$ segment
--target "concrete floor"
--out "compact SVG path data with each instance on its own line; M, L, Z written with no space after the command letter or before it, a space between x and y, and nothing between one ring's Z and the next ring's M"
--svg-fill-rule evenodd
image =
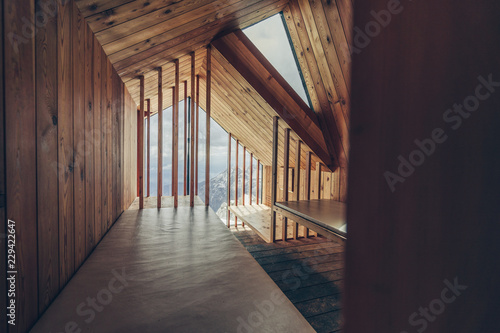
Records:
M200 205L193 208L185 207L126 211L31 331L34 332L86 332L245 332L314 332L314 330L273 281L211 210Z

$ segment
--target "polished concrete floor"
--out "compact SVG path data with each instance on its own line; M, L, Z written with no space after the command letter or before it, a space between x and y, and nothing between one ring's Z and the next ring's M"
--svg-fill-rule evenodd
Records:
M314 330L273 281L211 210L200 205L193 208L186 207L158 209L128 210L122 216L35 326L31 332L81 332L123 332L297 332L306 333Z

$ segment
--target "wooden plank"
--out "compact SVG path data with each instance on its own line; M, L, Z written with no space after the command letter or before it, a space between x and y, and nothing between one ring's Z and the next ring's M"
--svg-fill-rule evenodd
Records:
M197 136L197 133L195 133L195 97L196 93L195 88L195 77L196 63L195 55L194 51L191 55L191 80L190 119L191 128L190 133L190 178L190 187L189 191L190 197L190 206L194 208L194 201L195 191L194 187L195 177L194 175L195 171L195 136Z
M74 265L76 270L82 264L86 256L86 208L85 177L86 173L85 168L85 130L85 66L86 54L85 50L86 32L86 26L84 20L75 4L71 2L72 14L72 39L73 103L73 140L74 162L74 226L75 250Z
M246 157L247 153L245 145L243 148L243 160L242 179L242 200L244 206L246 204L245 200L246 188Z
M316 165L316 172L315 191L315 198L317 199L321 199L322 185L322 176L321 163L317 162Z
M260 171L261 167L260 160L258 160L257 163L257 167L256 184L256 204L259 205L260 193L260 182L261 184Z
M85 163L85 174L86 230L86 243L85 256L89 255L97 242L95 238L94 226L95 214L94 207L95 203L94 188L95 181L94 164L94 152L95 146L94 129L94 113L95 109L94 100L94 35L88 26L86 26L85 57L85 129L85 150L86 154Z
M231 204L231 139L232 141L231 133L229 133L228 136L228 156L227 161L228 165L227 170L227 218L227 227L230 228L230 222L231 212L229 208Z
M310 200L311 196L311 166L312 168L311 161L312 153L308 152L306 156L306 163L305 184L305 191L306 195L305 200ZM309 228L306 227L306 237L310 237L310 232Z
M209 204L210 192L210 138L211 134L210 130L211 114L211 100L212 96L211 94L212 74L211 63L212 65L211 53L212 55L211 45L208 45L207 50L207 62L206 85L206 146L205 159L206 157L205 166L205 204L208 208Z
M272 160L273 162L272 166L271 187L271 211L272 209L271 218L271 234L270 238L271 242L275 242L276 238L276 213L274 209L274 206L277 200L277 181L278 145L279 117L275 116L273 119L273 156Z
M108 58L104 56L106 60L106 109L107 126L105 131L106 135L107 154L106 155L107 170L106 176L108 185L107 188L107 210L106 214L107 220L107 224L105 227L105 233L109 230L113 222L113 203L114 199L113 190L114 185L113 182L113 173L117 173L120 171L114 169L112 164L113 158L113 129L112 108L113 88L112 71L113 67Z
M300 180L301 170L300 166L301 146L301 141L297 139L296 146L295 162L294 187L295 191L294 196L296 201L300 201ZM298 223L294 223L293 226L293 234L294 239L298 239L299 227Z
M200 76L196 74L196 131L195 129L196 134L196 138L195 167L196 168L195 175L195 193L196 197L198 195L199 173L199 119L200 97Z
M291 130L287 128L284 133L285 134L285 138L283 150L284 154L283 179L283 201L288 201L289 183L289 162L290 158L289 154L290 148L290 132ZM285 215L282 220L282 240L285 241L287 240L288 228L288 219Z
M101 50L101 107L101 113L102 111L100 127L102 149L101 150L101 169L102 175L100 184L101 188L102 211L101 214L102 221L101 226L101 239L105 235L108 229L108 225L110 224L108 213L109 209L109 191L108 191L110 180L108 177L110 166L108 162L109 145L108 144L108 132L110 119L109 118L108 80L109 82L108 69L108 60L104 51Z
M238 206L239 196L238 186L239 182L239 144L240 146L239 140L236 140L236 151L235 170L235 206ZM238 223L237 225L238 219L237 221L237 216L235 216L235 227L237 227Z
M144 77L140 76L139 78L141 90L140 102L138 122L138 161L139 197L139 209L144 209L144 113L145 109L144 90Z
M157 207L160 208L162 207L161 203L161 199L163 194L163 80L162 72L163 73L162 67L158 67L158 129L158 155L157 178Z
M251 153L250 156L250 173L249 178L250 176L249 183L249 193L250 205L254 204L253 203L252 196L253 178L253 153Z
M178 162L179 156L178 152L179 120L179 97L180 89L179 66L179 61L178 59L174 61L175 71L175 86L173 94L173 115L172 126L173 126L172 135L172 194L174 197L174 208L178 208Z
M59 292L59 264L58 203L58 170L57 166L58 158L58 146L57 125L58 121L57 70L57 37L57 17L49 18L44 27L40 29L35 37L36 57L36 99L37 153L36 165L37 193L38 203L37 207L38 221L38 308L40 312L44 311ZM3 182L4 174L0 174Z
M151 103L150 99L146 99L146 112L147 122L146 120L147 128L147 136L146 140L147 140L146 144L147 148L146 167L147 174L146 183L146 187L147 191L146 196L150 198L150 186L151 182L150 175L150 149L151 151L150 136L151 128L150 123L150 119Z
M101 125L103 116L101 95L102 91L101 83L102 79L102 74L101 58L103 53L100 45L96 38L94 38L93 57L94 66L93 67L93 91L94 95L93 112L93 120L94 130L93 134L94 150L94 154L93 158L94 162L94 214L94 240L96 245L102 237L101 223L102 225L102 211L103 207L101 197L102 199L102 189L101 185L102 181L102 167L101 163L102 149L102 144Z
M187 170L188 148L187 140L188 134L187 130L188 116L188 109L187 111L188 103L188 96L187 89L188 85L187 80L183 82L184 90L184 122L183 120L184 133L183 138L184 136L184 142L183 146L184 156L183 162L184 166L183 175L183 195L186 196L187 194Z
M58 159L60 168L59 181L59 236L60 288L64 287L71 277L75 268L74 255L75 257L74 210L74 204L73 200L74 190L73 177L74 179L73 130L73 96L71 39L72 33L72 3L58 4L58 32L57 36L58 42L58 109L65 111L58 114Z

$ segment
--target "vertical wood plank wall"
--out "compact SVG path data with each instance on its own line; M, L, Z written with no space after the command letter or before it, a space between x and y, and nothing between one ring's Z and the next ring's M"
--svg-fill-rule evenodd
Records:
M45 25L38 27L34 38L24 38L22 28L24 18L32 22L43 1L3 1L0 9L4 30L0 31L5 47L0 53L5 62L4 80L0 88L0 104L8 110L0 126L0 232L4 233L6 218L16 222L17 316L16 326L6 326L5 318L0 319L0 332L26 332L61 290L119 216L135 199L137 191L136 177L137 107L100 45L73 2L58 2L57 15L49 15ZM2 283L1 300L1 306L6 298ZM0 261L3 277L6 269L4 261Z

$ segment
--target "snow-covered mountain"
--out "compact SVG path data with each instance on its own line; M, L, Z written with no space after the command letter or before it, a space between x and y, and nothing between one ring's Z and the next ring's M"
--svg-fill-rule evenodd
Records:
M227 169L210 180L210 206L217 214L223 222L226 222L227 214ZM247 167L245 181L246 186L245 204L250 204L249 192L250 178L250 172ZM238 169L238 178L239 204L243 204L242 197L242 181L243 173L241 169ZM236 171L233 167L231 170L231 204L234 204L235 176ZM252 185L252 198L254 204L256 201L256 173L254 170ZM199 184L199 194L204 193L205 189L205 181ZM204 196L200 195L200 199L204 200Z

